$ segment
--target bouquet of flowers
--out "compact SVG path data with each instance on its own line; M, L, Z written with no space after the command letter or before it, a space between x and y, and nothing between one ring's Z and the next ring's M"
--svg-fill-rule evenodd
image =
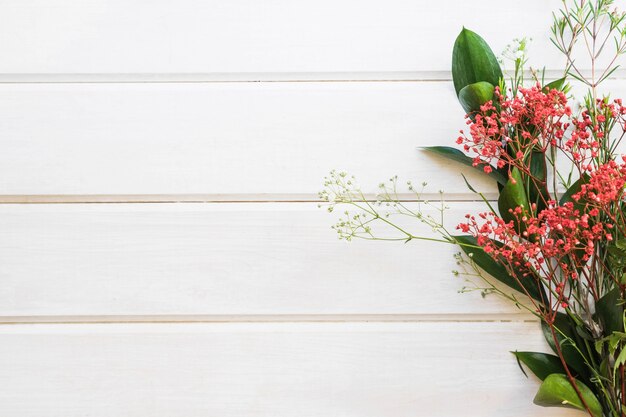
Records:
M331 213L338 205L347 207L335 227L340 238L405 241L420 239L458 245L462 251L456 256L465 274L480 282L474 288L501 296L536 316L553 353L513 352L517 359L542 381L533 402L538 405L576 408L592 416L626 416L626 330L624 317L626 289L626 156L619 156L619 144L626 133L626 109L621 100L599 95L599 85L614 73L618 57L626 51L626 15L613 9L612 0L567 0L554 16L551 40L568 62L564 78L545 83L544 72L526 69L525 40L519 41L516 50L506 53L515 66L506 77L488 44L476 33L463 28L454 45L452 68L454 88L466 115L467 128L455 141L463 149L441 146L430 147L425 150L478 169L498 185L498 199L492 202L465 181L470 190L484 200L485 212L465 215L465 220L451 231L444 224L445 202L421 202L420 193L409 181L407 187L421 203L413 204L399 197L397 176L380 185L380 196L368 200L348 173L332 171L320 196ZM419 236L407 231L400 217L408 217L432 227L434 236ZM587 90L579 103L574 102L568 80ZM582 69L579 57L581 48L588 57L591 70ZM384 237L377 234L377 224L395 232ZM436 215L429 214L425 207L439 211Z

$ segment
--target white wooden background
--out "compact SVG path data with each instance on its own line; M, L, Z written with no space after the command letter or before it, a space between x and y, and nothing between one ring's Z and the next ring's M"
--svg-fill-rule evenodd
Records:
M532 36L532 59L557 75L563 63L548 42L548 25L559 0L451 0L440 2L417 0L176 0L0 0L0 359L0 416L73 416L186 417L215 416L527 417L576 415L562 410L537 408L531 402L539 382L523 377L509 350L547 350L533 318L497 299L457 293L464 283L451 275L453 248L422 243L400 244L338 242L329 227L334 219L316 206L322 177L333 167L356 173L368 193L392 174L417 181L429 180L431 190L445 189L451 204L450 221L479 208L461 181L458 167L418 152L417 146L451 144L463 122L448 73L453 40L463 25L481 33L498 52L515 37ZM489 186L468 172L474 184L490 192ZM626 90L622 79L613 79L610 88Z

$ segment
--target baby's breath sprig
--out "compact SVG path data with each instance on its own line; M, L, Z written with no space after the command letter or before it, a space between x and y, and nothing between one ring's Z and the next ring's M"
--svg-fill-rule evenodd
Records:
M528 55L527 53L528 45L532 40L532 38L523 37L514 39L511 43L507 45L498 60L503 67L506 67L506 63L509 61L513 63L514 69L510 81L512 94L516 95L519 87L524 85L525 68L528 61ZM506 89L502 89L501 91L506 91Z
M375 200L368 199L356 183L356 178L343 171L332 170L324 180L324 189L318 194L323 203L319 205L327 208L327 212L334 212L339 205L346 207L341 216L333 227L340 239L349 240L356 239L394 241L424 240L455 244L455 239L443 224L444 214L449 208L443 200L443 192L440 192L441 199L435 203L422 199L422 194L426 183L422 183L421 189L417 190L411 182L407 182L406 187L412 194L415 203L411 204L400 198L398 190L398 176L392 177L386 182L380 184L378 193ZM421 236L407 230L399 221L394 220L399 217L410 217L427 226L441 238ZM381 236L373 228L378 224L392 230L393 234ZM425 206L435 210L436 216L424 211Z
M514 292L509 292L502 289L502 285L495 285L493 278L488 275L476 264L472 258L472 254L467 255L461 252L457 252L454 256L456 263L458 269L452 271L454 276L461 277L465 280L466 285L459 290L459 293L479 292L483 298L491 294L505 299L513 303L517 308L525 310L536 317L540 317L537 311L530 305L521 301Z
M464 246L469 246L458 241L444 225L445 212L450 208L445 202L443 191L439 191L440 198L434 202L422 198L427 185L426 181L416 186L409 180L403 188L409 191L410 198L400 198L400 187L398 177L394 176L379 185L379 189L375 199L368 199L358 185L355 177L343 171L332 170L324 180L324 189L318 194L322 201L319 205L331 213L336 212L339 205L344 208L336 224L332 226L340 239L348 241L355 239L387 241L395 241L428 240ZM460 292L480 291L481 295L495 294L511 301L519 307L529 310L533 314L537 313L518 300L514 294L506 292L492 282L473 260L471 254L467 256L458 253L454 256L459 270L453 271L454 275L464 277L467 284ZM405 218L413 219L431 229L434 235L439 235L439 238L421 236L407 230L400 219ZM384 226L388 233L382 236L376 225Z

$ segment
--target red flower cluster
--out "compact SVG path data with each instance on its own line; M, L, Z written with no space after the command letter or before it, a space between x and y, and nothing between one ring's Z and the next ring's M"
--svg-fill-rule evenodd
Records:
M522 233L515 229L514 222L506 222L493 213L483 213L478 216L484 221L480 225L474 216L466 215L467 221L458 225L457 228L476 237L478 243L485 251L498 260L504 260L511 266L528 268L542 272L549 280L555 277L554 265L547 263L548 260L556 261L563 271L571 271L573 279L572 262L580 263L588 261L595 252L594 242L603 239L612 239L610 232L614 225L591 220L592 216L586 213L582 214L571 201L560 206L554 201L550 201L548 208L542 210L537 217L528 216L520 206L513 212L526 227Z
M590 178L587 183L581 186L581 191L572 196L577 201L582 201L586 204L594 207L594 212L598 214L598 208L605 208L612 203L616 202L621 199L624 193L624 187L626 184L626 164L618 164L612 160L607 163L599 167L590 174ZM622 160L626 159L623 155Z
M498 102L490 101L481 106L480 112L466 116L466 122L469 126L469 138L462 130L456 144L462 144L465 151L475 153L474 166L484 165L485 172L491 172L494 166L501 168L509 164L525 171L526 166L521 162L533 150L546 150L549 145L555 146L563 137L569 125L566 121L571 115L571 109L567 104L567 99L564 93L556 89L544 90L538 85L529 89L520 88L518 95L509 99L503 96L497 87L495 93ZM515 152L510 152L511 147Z
M589 160L597 157L606 134L611 132L611 131L617 123L622 130L626 130L625 118L626 112L626 107L622 106L622 99L617 99L610 103L605 99L597 99L595 105L595 119L590 115L588 110L584 110L577 119L571 119L572 131L570 137L558 145L571 159L581 171L592 171L593 167Z
M461 145L466 152L474 154L474 166L482 165L487 173L491 172L494 168L515 167L526 173L528 169L524 161L531 151L545 152L550 146L561 149L582 173L594 170L590 161L598 156L603 138L617 123L622 130L626 130L626 108L619 99L609 102L605 99L597 99L593 118L586 109L577 117L572 117L572 111L563 92L556 89L545 89L538 85L528 89L521 88L516 96L509 98L502 95L497 87L495 91L496 100L485 103L476 114L466 115L466 123L469 127L469 137L462 131L456 142Z
M626 162L620 165L612 159L616 141L608 139L616 127L626 132L626 109L620 99L610 102L606 99L598 99L592 108L582 111L579 116L573 116L564 93L554 89L545 89L538 85L531 88L520 88L518 94L511 98L505 97L496 87L495 100L484 104L477 113L466 116L470 136L463 134L456 139L466 152L474 154L474 166L483 166L486 173L498 168L505 168L510 172L516 168L526 184L530 184L538 190L546 185L546 177L537 178L530 169L532 155L536 152L547 154L550 149L570 159L580 176L586 180L570 201L560 204L547 191L535 194L541 203L509 209L507 221L494 213L483 213L476 217L467 214L466 221L458 225L458 229L475 237L479 246L520 280L531 273L549 283L559 297L556 302L565 307L569 301L564 291L569 281L581 279L593 280L592 264L604 262L598 251L601 242L611 242L614 235L626 236L626 218L620 207L626 184Z

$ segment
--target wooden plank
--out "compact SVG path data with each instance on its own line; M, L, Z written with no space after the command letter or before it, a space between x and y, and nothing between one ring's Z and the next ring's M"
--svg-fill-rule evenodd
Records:
M0 111L3 115L0 132L0 195L183 194L200 194L204 199L231 199L227 195L247 195L247 200L316 200L324 177L332 168L345 169L357 174L366 192L376 192L378 183L394 174L417 181L431 180L430 191L436 194L439 188L463 198L472 198L458 173L458 166L420 152L419 146L453 144L463 123L463 113L456 99L451 83L341 83L243 84L102 84L0 85ZM486 190L491 190L467 168L473 184Z
M402 180L429 181L428 191L434 194L442 188L451 199L474 199L458 172L464 172L476 188L488 193L496 190L471 168L461 170L458 165L424 153L418 147L430 145L453 145L459 129L464 128L463 115L450 82L422 83L393 83L119 84L0 85L0 148L0 195L6 196L3 201L38 201L36 195L57 195L51 200L64 201L216 201L251 200L255 201L316 200L324 176L333 168L344 169L358 176L365 192L376 193L379 182L396 173ZM624 96L626 86L621 81L610 81L604 87L615 97ZM116 200L105 195L126 195ZM155 194L157 199L140 197ZM167 193L181 197L164 197Z
M119 415L131 417L265 416L377 416L474 417L492 415L504 417L573 416L578 414L560 409L545 410L531 403L539 381L523 376L509 351L517 349L547 351L537 324L533 323L310 323L252 324L40 325L0 327L0 414L9 416L92 417Z
M0 54L7 58L0 61L0 73L14 75L39 73L60 74L113 74L144 73L148 81L153 73L192 73L201 74L250 73L249 79L256 79L255 73L292 73L434 71L449 70L451 50L456 34L464 25L483 34L498 54L514 37L531 36L534 40L533 56L539 67L560 68L565 64L548 40L551 12L560 6L559 0L530 0L525 2L489 0L474 1L418 2L407 0L393 0L382 3L372 0L325 0L293 3L287 0L260 2L249 0L221 1L182 0L173 5L168 0L130 2L115 0L104 3L75 0L8 0L0 5Z
M267 203L193 204L0 205L0 274L3 284L0 289L0 322L47 321L144 321L155 315L161 320L255 321L255 314L270 320L309 316L309 320L333 320L345 315L381 320L462 319L489 320L524 316L522 311L493 296L483 299L479 293L458 294L466 282L450 272L457 267L453 258L458 249L452 245L415 241L408 243L339 241L330 227L336 219L312 203ZM482 204L454 203L445 217L452 228L465 213L486 210ZM421 225L405 221L407 229L430 236L432 231Z

